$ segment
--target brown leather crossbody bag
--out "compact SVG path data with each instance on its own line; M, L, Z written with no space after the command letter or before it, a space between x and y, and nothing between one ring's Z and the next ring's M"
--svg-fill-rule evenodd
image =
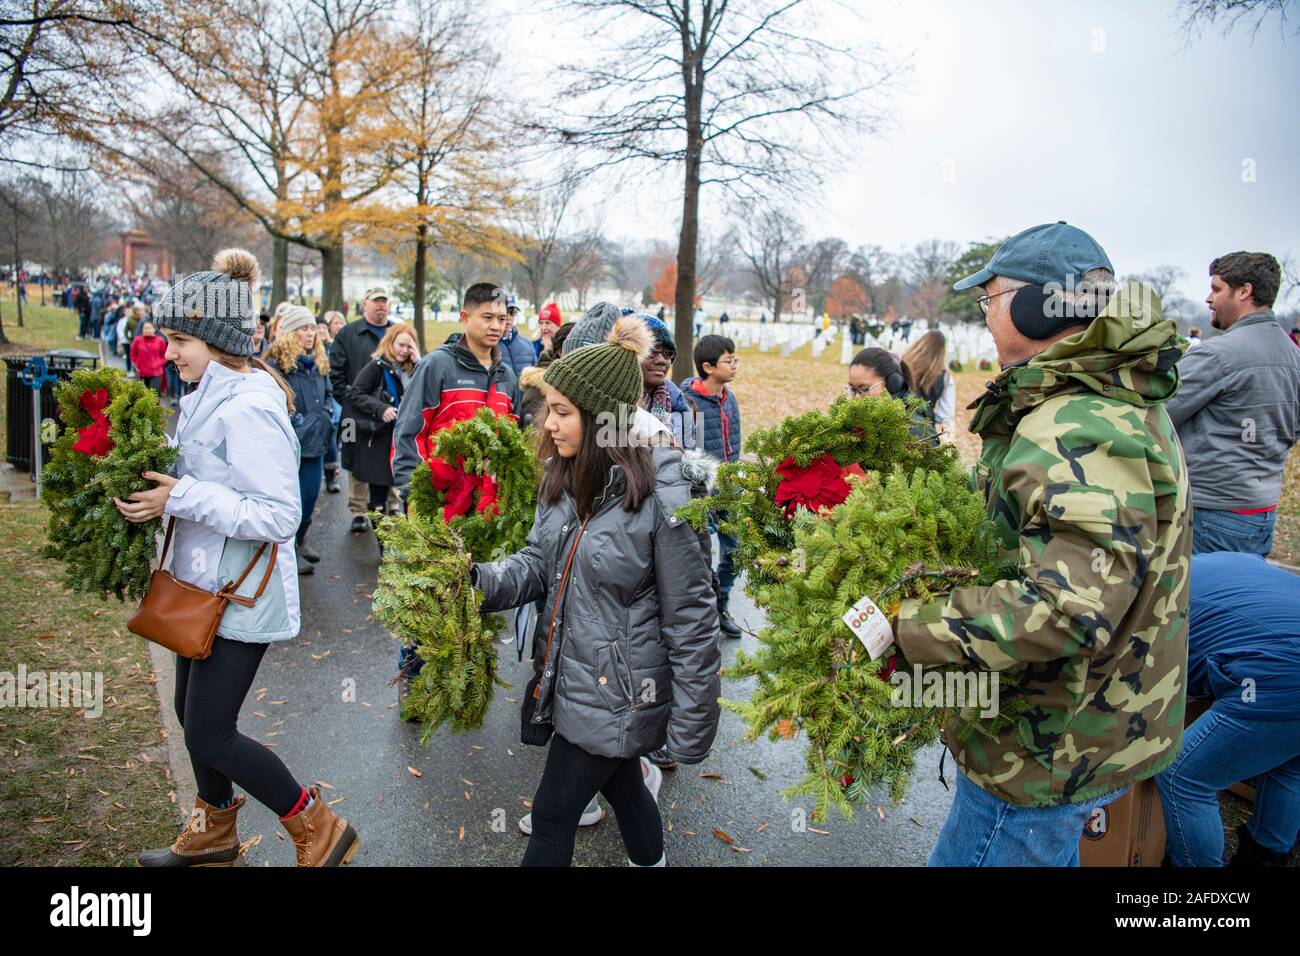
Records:
M279 544L272 544L268 566L255 594L250 598L235 593L266 551L267 543L263 542L239 578L230 582L214 593L177 579L164 568L175 524L174 517L169 524L158 568L152 572L149 589L127 625L129 631L166 648L183 657L202 660L210 656L215 635L228 602L232 601L246 607L253 607L264 591L276 566Z

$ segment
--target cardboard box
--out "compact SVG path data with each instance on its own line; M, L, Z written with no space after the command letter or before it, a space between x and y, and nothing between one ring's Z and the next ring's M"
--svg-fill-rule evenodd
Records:
M1209 699L1199 699L1188 698L1186 703L1185 716L1185 727L1189 726L1213 705L1213 701ZM1232 793L1252 803L1254 802L1255 790L1250 784L1243 782L1236 782L1227 789Z
M1153 778L1135 783L1123 796L1096 810L1085 826L1079 845L1080 865L1087 867L1159 867L1164 856L1165 830L1161 802Z

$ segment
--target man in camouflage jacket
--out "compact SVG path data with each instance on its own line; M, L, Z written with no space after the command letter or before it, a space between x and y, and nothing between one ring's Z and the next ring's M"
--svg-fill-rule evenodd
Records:
M1176 392L1182 347L1151 289L1133 282L1116 290L1108 258L1087 232L1060 223L1037 227L1008 240L985 268L953 288L985 287L981 301L1004 368L974 407L971 429L984 440L975 476L1008 557L1018 560L1019 575L987 587L960 587L936 602L904 601L898 610L896 640L910 664L964 663L984 671L1015 671L1021 682L1015 692L1029 708L994 740L949 731L946 742L961 768L956 799L930 862L934 865L1078 865L1077 842L1090 812L1132 784L1161 772L1178 754L1184 712L1190 556L1189 495L1183 452L1163 403ZM1078 275L1092 288L1073 285Z

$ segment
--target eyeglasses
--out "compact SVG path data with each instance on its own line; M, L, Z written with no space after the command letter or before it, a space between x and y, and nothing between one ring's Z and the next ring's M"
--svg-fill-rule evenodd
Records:
M649 358L665 358L670 361L674 360L676 352L662 347L652 349L652 350L649 354Z
M878 389L883 388L885 383L881 380L871 385L857 386L850 384L845 384L845 391L848 396L853 397L865 397L874 395Z
M989 311L989 300L995 297L1006 294L1018 291L1018 289L1010 289L991 295L981 295L976 299L983 314L987 315Z

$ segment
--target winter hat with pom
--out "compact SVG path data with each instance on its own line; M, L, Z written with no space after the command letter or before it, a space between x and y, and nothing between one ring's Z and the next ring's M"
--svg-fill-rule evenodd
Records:
M294 331L300 328L315 324L315 319L312 313L304 306L290 304L281 315L277 333L283 334Z
M567 354L585 346L605 343L613 327L620 317L620 310L609 302L599 302L592 306L576 324L565 341L564 349Z
M641 364L650 351L651 335L643 322L633 316L617 320L608 334L607 341L571 351L566 347L565 354L546 369L544 381L578 406L594 414L609 413L617 416L621 406L626 406L625 414L631 416L641 400L643 388Z
M239 356L250 356L254 353L253 334L258 319L253 303L260 273L257 259L245 249L232 248L221 251L214 257L212 270L190 274L168 289L154 304L153 314L158 326L197 338L222 351Z

